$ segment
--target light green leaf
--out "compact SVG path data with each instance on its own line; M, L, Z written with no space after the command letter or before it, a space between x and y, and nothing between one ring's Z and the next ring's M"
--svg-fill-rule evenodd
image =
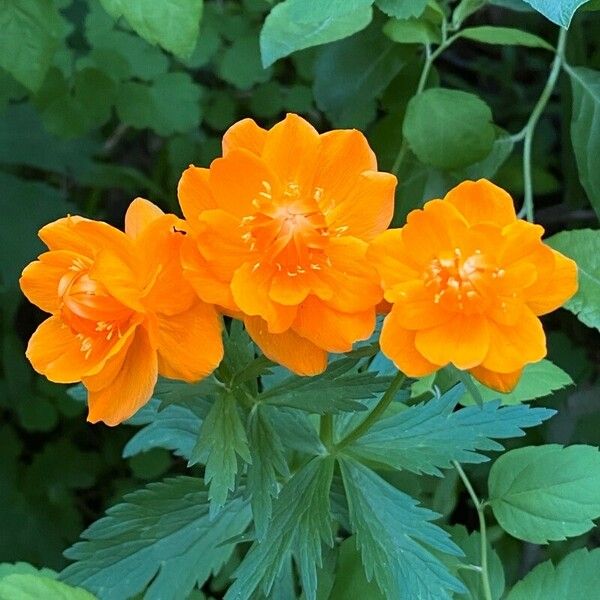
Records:
M459 32L458 36L480 42L489 44L508 45L516 45L541 48L548 50L553 51L553 47L543 39L536 35L516 28L488 26L479 26L465 29Z
M66 557L77 562L68 566L61 574L61 579L75 585L83 585L104 600L120 600L134 596L148 587L143 598L147 600L178 600L186 597L195 585L201 585L224 565L232 553L233 545L227 541L246 531L251 518L251 511L247 503L238 498L228 502L214 519L210 520L208 494L200 479L182 476L157 483L153 483L125 497L124 502L108 510L106 516L93 524L82 535L83 539L65 552Z
M543 408L531 408L527 405L501 407L499 401L489 402L480 407L473 406L454 411L464 389L459 384L444 395L411 407L378 421L367 433L348 447L346 451L363 459L370 460L398 469L405 469L417 473L424 473L441 476L440 468L448 468L453 460L468 463L478 463L488 461L488 457L477 452L478 450L493 451L503 450L502 445L492 440L522 436L524 428L535 426L552 416L556 411Z
M15 563L0 563L0 579L1 579L9 575L20 574L30 574L42 576L51 579L55 579L59 576L57 572L46 568L38 569L29 563L21 562Z
M561 540L584 533L594 526L593 519L600 517L600 454L596 447L580 445L564 448L559 445L552 444L534 447L526 447L511 451L501 456L492 467L489 477L490 504L501 527L515 537L533 543L546 543L550 540Z
M590 551L585 548L581 548L566 556L556 568L550 560L539 564L520 581L516 583L505 600L546 600L553 598L564 600L575 600L590 599L596 597L600 588L600 548Z
M576 159L581 182L596 213L600 219L600 156L597 150L600 137L600 71L593 70L583 67L571 67L566 70L570 77L573 96L573 101L571 125L571 138Z
M577 8L584 4L588 0L524 0L537 11L542 14L548 19L558 25L568 28L572 18Z
M251 462L246 433L239 414L236 400L229 394L223 394L218 397L203 423L199 435L198 440L192 451L189 463L191 465L201 462L206 464L204 477L207 484L210 484L209 498L211 502L211 517L224 505L229 491L233 491L235 487L235 478L238 471L238 456L246 462Z
M259 396L259 400L270 405L285 406L319 414L336 413L347 411L366 410L365 405L359 401L366 400L385 391L391 379L369 371L356 372L356 359L344 358L332 362L323 374L312 377L299 377L294 375L287 378L280 383L268 389Z
M398 19L407 19L413 17L419 17L424 12L428 2L428 0L374 0L378 8L391 17L394 17Z
M465 19L472 15L486 4L487 0L461 0L461 1L452 12L452 25L455 31L459 29Z
M578 279L579 287L577 293L565 303L564 307L575 314L586 325L600 330L600 230L585 229L561 232L547 239L546 242L555 249L576 261L578 268Z
M392 19L383 27L383 31L393 42L404 44L429 44L441 42L441 30L431 22L426 20L412 19L406 19L402 20L396 19Z
M39 600L43 599L62 600L95 600L96 597L87 591L81 588L72 587L66 584L47 577L40 574L11 574L0 579L0 600Z
M465 588L425 546L450 555L460 555L461 551L451 540L447 533L430 522L439 515L417 505L417 501L392 486L365 466L349 458L341 458L340 464L350 511L350 518L362 556L362 560L368 581L374 577L386 598L418 598L422 600L450 600L453 592L465 592Z
M133 2L126 0L100 0L105 9L116 19L124 17L135 32L151 44L158 44L165 49L183 59L188 58L195 48L198 35L203 6L203 0L162 0L158 2L154 0L137 0Z
M573 384L571 377L565 372L551 362L545 359L536 363L528 365L524 368L522 375L517 385L511 392L501 393L491 389L474 380L474 385L479 389L484 402L500 399L503 405L512 405L546 396L557 390ZM476 403L467 391L460 399L460 403L464 405L471 405Z
M248 600L259 585L267 597L286 559L293 553L298 564L304 592L307 600L315 600L316 584L316 566L321 564L321 550L322 542L333 545L329 493L333 474L334 460L330 457L315 457L296 472L293 476L282 488L273 508L273 516L263 540L254 544L234 574L235 581L225 596L225 600Z
M185 132L197 126L200 122L200 101L202 94L202 90L187 73L167 73L159 76L150 84L133 81L127 82L120 86L116 107L118 116L124 123L140 129L151 128L157 133L164 136L179 132Z
M371 22L373 0L329 0L325 2L306 2L306 0L285 0L273 7L266 19L260 35L260 44L263 66L268 67L279 59L299 50L345 38L366 27Z
M403 126L403 133L412 150L421 162L443 169L455 169L469 165L485 158L491 152L495 136L495 131L492 121L492 114L488 105L475 95L461 91L441 88L432 88L413 97L408 105Z
M0 66L6 70L19 82L32 91L38 91L52 62L53 56L63 36L66 32L64 20L51 0L0 0Z

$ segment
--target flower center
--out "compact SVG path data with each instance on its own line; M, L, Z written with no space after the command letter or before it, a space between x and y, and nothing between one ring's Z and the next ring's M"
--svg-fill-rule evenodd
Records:
M58 294L61 299L61 314L63 321L69 325L81 343L80 349L87 359L95 348L104 348L119 339L129 320L132 315L132 311L110 295L104 286L89 275L89 270L92 264L90 260L82 256L73 260L71 267L61 278L58 285Z
M252 203L257 212L243 218L240 225L244 231L241 237L256 256L255 268L259 268L262 264L272 264L279 270L283 270L290 276L295 276L309 269L320 270L328 260L324 252L328 243L329 232L324 215L318 204L322 191L317 187L312 196L303 194L297 184L293 182L289 183L280 197L274 199L269 182L263 181L264 189Z

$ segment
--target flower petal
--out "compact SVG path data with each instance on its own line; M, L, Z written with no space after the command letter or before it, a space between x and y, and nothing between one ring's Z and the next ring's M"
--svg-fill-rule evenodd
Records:
M188 221L192 229L195 229L197 221L201 212L208 209L216 208L217 204L212 194L209 184L209 169L196 167L191 164L183 173L178 183L177 192L180 206L185 217Z
M168 317L158 317L158 368L161 375L174 379L179 379L190 382L196 381L210 374L219 364L223 356L223 347L221 333L221 322L213 306L198 300L192 307L185 312Z
M458 369L469 369L482 363L487 354L490 347L490 328L486 318L480 315L467 315L458 314L450 321L438 326L423 330L417 331L415 339L416 348L427 360L442 366L452 362ZM494 338L494 344L498 342Z
M131 416L150 399L157 380L158 370L157 352L153 350L147 333L144 327L138 327L119 371L110 384L99 390L89 391L88 398L89 409L88 416L88 421L94 423L101 421L111 426L117 425Z
M327 368L327 352L318 347L314 344L291 330L277 334L270 333L265 321L257 317L246 317L244 321L247 332L267 357L289 369L299 375L309 376L321 373Z
M508 393L516 386L522 374L523 369L520 369L510 373L499 373L489 370L482 366L477 366L469 371L475 378L486 386L502 393Z
M57 220L48 224L41 228L38 235L50 250L68 250L86 256L90 256L90 252L89 245L85 239L81 237L75 227L76 224L88 220L78 216L69 216Z
M427 360L417 349L415 343L416 332L405 329L397 322L398 311L394 306L390 313L385 317L380 339L380 346L383 353L391 360L392 360L399 370L411 377L421 377L434 372L440 368L439 365L434 364Z
M247 118L232 125L224 134L222 143L223 157L235 149L244 149L249 151L254 154L259 155L261 154L265 144L267 136L267 130L259 127L253 119Z
M485 179L481 179L477 181L465 181L461 183L447 193L444 199L454 205L471 225L482 223L492 223L503 226L516 221L516 215L512 198L506 191Z
M125 233L134 239L138 237L146 227L156 219L164 215L164 212L158 207L148 200L138 197L132 201L127 210L125 217Z

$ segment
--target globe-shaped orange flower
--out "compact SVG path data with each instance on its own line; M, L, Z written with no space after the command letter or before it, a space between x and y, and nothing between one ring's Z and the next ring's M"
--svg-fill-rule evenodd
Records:
M183 222L173 215L165 215L154 205L144 199L135 199L126 214L126 234L104 223L73 216L61 219L43 227L39 235L50 249L24 269L20 282L21 288L30 301L52 315L38 327L28 344L27 356L35 369L52 381L59 383L83 382L88 390L89 421L115 425L128 418L150 399L158 374L188 381L197 380L211 372L219 363L223 354L220 321L214 307L199 300L183 276L179 259Z
M375 157L363 135L356 130L336 130L320 135L304 118L291 114L267 131L249 119L237 123L226 132L223 142L223 157L215 160L208 169L192 167L185 171L179 185L179 200L190 230L183 247L182 260L186 275L202 299L221 306L230 314L244 319L248 332L268 357L303 375L317 374L326 368L328 352L349 352L353 343L367 338L374 329L376 307L382 296L378 275L366 257L368 242L390 225L396 177L378 171Z
M525 365L539 360L546 355L545 333L538 317L559 307L577 291L577 267L572 260L553 250L541 241L543 228L516 218L512 200L505 191L486 180L463 182L448 193L444 199L427 202L423 209L410 212L405 227L383 233L372 242L368 256L381 275L385 299L394 306L384 323L380 341L382 350L406 375L418 377L426 375L450 363L470 373L486 385L500 391L508 391L515 386Z

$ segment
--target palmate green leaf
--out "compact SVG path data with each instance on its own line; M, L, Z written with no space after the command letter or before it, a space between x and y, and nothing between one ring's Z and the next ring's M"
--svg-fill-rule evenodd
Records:
M408 105L403 126L403 133L411 149L420 161L429 165L448 170L461 168L481 160L487 156L492 149L495 136L491 110L487 104L475 95L462 91L440 88L432 88L413 97Z
M249 464L251 459L246 432L241 420L236 400L231 394L222 394L217 398L202 425L197 442L193 450L188 464L205 463L205 482L210 485L209 496L211 503L211 517L218 512L225 503L229 492L234 490L236 475L238 471L238 457Z
M407 19L413 17L419 17L425 10L428 0L374 0L377 7L389 16L399 19Z
M271 421L266 407L256 404L249 417L248 424L248 434L251 459L251 463L248 468L247 481L247 487L250 494L256 533L259 541L264 538L272 513L272 499L278 495L279 491L277 476L289 477L289 471L281 440Z
M137 0L133 2L126 0L100 0L105 9L116 19L123 16L134 30L139 35L151 44L158 44L165 49L183 59L188 58L194 50L198 36L203 6L203 0L162 0L158 2L154 0Z
M600 587L600 548L590 551L582 547L568 555L555 567L550 560L538 565L520 581L515 585L507 596L505 600L546 600L553 598L564 600L578 600L596 598Z
M263 68L261 61L258 32L251 32L243 36L238 37L222 54L218 69L219 76L225 81L242 90L249 90L252 86L269 80L273 69Z
M555 249L576 261L578 268L578 279L579 287L577 292L563 307L576 314L579 320L589 327L600 329L600 230L585 230L563 231L547 239L546 242Z
M54 570L45 568L39 569L28 563L22 562L15 563L0 563L0 580L8 575L21 574L32 574L41 576L52 579L56 579L58 577L58 573Z
M430 547L440 552L452 555L460 555L461 551L451 540L448 534L430 521L436 518L437 514L417 505L417 501L390 485L375 473L363 465L345 456L339 460L349 505L351 523L361 551L363 564L368 581L374 577L385 596L389 598L418 598L422 600L450 600L453 592L463 592L467 590L425 546Z
M495 516L503 529L515 537L533 543L546 543L550 540L561 540L584 533L594 526L593 519L600 517L600 453L596 447L579 445L564 448L559 445L551 444L534 447L526 447L511 451L501 456L493 465L489 477L489 500Z
M501 393L491 389L474 380L474 384L479 390L484 402L500 399L503 405L513 405L547 396L553 392L573 384L571 377L563 370L549 361L544 359L536 363L528 365L524 368L523 373L517 385L511 392ZM464 405L472 405L476 403L470 394L465 391L459 402Z
M548 50L553 51L553 47L543 39L536 35L516 28L488 26L480 26L463 29L459 32L457 36L487 44L510 45L518 45L527 47L542 48Z
M53 56L62 38L66 32L65 23L52 0L0 0L0 66L7 71L19 82L32 91L38 91L51 64Z
M87 591L78 587L74 587L39 574L11 574L0 579L0 600L39 600L45 598L55 600L94 600L97 598Z
M209 497L200 479L182 476L150 484L143 489L126 496L123 502L108 510L106 516L93 524L82 535L83 539L65 552L66 557L77 562L68 566L61 574L61 579L73 585L81 585L95 593L103 600L120 600L134 596L145 589L144 600L178 600L186 597L196 584L201 585L224 565L232 553L233 545L227 541L243 533L252 519L249 504L238 497L229 502L213 520L209 519Z
M326 2L306 2L306 0L285 0L273 7L266 19L260 35L260 44L263 67L268 67L280 58L302 49L338 40L349 36L367 26L371 22L373 0L330 0Z
M283 486L273 508L273 516L263 540L255 542L234 574L235 580L225 596L225 600L248 600L259 585L267 597L286 559L293 553L298 565L304 593L308 600L315 600L316 586L316 566L321 564L321 550L322 542L333 545L329 494L333 473L334 460L330 457L314 457L295 473L291 479Z
M570 77L573 99L571 126L571 138L576 159L581 182L596 213L600 219L600 156L597 150L600 133L600 71L593 70L583 67L570 67L566 70Z
M363 436L347 447L346 451L363 459L372 460L396 469L404 469L417 473L441 475L440 468L449 468L453 460L468 463L481 463L490 459L477 451L500 451L504 446L493 440L522 436L524 428L538 425L555 414L554 410L542 408L531 408L527 405L501 407L499 401L486 402L482 407L472 406L454 411L464 389L459 384L443 395L380 420Z
M366 400L386 390L391 378L368 371L357 372L355 368L357 361L351 358L344 358L332 362L323 374L312 377L302 377L292 376L267 390L259 396L259 401L271 405L291 407L318 414L333 414L346 411L358 411L367 409L359 400Z
M575 11L588 0L524 0L537 11L542 14L548 19L558 25L568 28Z
M264 405L264 410L268 415L280 437L282 442L286 448L311 455L318 455L326 453L325 447L320 439L316 428L309 415L302 410L275 406Z

